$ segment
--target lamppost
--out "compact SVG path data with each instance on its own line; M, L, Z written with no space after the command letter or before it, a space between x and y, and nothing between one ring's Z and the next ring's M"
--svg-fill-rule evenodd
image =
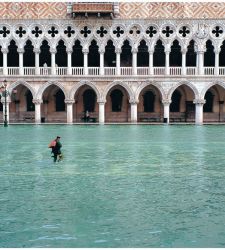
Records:
M7 86L7 81L5 80L4 79L2 88L3 90L1 92L0 97L4 97L4 105L5 103L4 108L4 114L5 112L4 117L4 127L7 127L8 126L7 115L7 97L9 94L9 93L6 88Z

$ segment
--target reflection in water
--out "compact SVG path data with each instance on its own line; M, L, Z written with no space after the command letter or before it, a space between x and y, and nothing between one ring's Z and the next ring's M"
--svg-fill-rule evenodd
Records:
M0 129L0 137L3 142L0 146L1 153L0 164L1 168L0 177L0 199L1 203L0 216L0 247L222 247L225 243L223 219L224 215L225 190L224 183L224 152L225 144L223 126L119 126L53 126L10 126L6 129ZM47 145L56 135L60 135L63 146L62 150L65 156L62 162L54 164L51 158Z

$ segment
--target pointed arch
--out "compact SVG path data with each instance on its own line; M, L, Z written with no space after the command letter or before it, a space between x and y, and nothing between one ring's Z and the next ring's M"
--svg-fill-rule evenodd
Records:
M203 100L204 98L204 97L207 91L212 87L216 85L218 85L225 89L225 82L221 81L215 81L217 82L213 82L204 87L201 92L200 96Z
M102 100L101 96L102 97L99 90L94 83L91 83L93 82L82 80L84 81L80 81L77 85L76 83L71 89L69 93L69 98L70 100L74 100L74 97L79 88L85 85L87 85L92 88L95 92L97 96L97 101L101 101Z
M117 81L114 81L107 86L106 87L103 92L103 96L102 94L103 100L106 100L106 98L110 90L115 86L119 85L123 87L127 92L129 96L130 100L130 102L134 101L135 100L135 96L132 90L126 82L119 81L115 80Z
M28 83L25 81L19 80L13 83L9 86L8 91L11 93L13 90L14 89L18 86L21 85L25 86L26 88L30 90L34 98L36 94L36 90Z
M59 82L55 81L49 81L47 82L40 87L36 95L35 94L35 99L42 99L43 94L44 92L49 86L54 85L60 88L63 92L65 96L65 99L68 99L68 95L66 90L64 86Z

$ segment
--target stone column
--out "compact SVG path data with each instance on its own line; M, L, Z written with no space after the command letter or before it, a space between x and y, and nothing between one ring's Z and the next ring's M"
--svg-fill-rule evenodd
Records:
M22 48L18 48L17 50L19 54L19 75L24 75L23 59L23 57L24 49Z
M203 105L205 104L205 100L203 99L194 99L193 103L195 104L195 124L198 125L202 125L203 123Z
M99 106L99 122L100 124L104 124L105 122L105 101L100 101L98 102Z
M41 106L42 100L33 100L33 102L35 105L35 122L36 124L40 124L41 122Z
M116 57L116 75L121 75L120 60L120 55L122 51L121 48L117 48L115 49Z
M2 48L1 50L3 54L3 75L6 75L4 76L8 75L7 59L8 48Z
M39 61L40 49L39 48L35 48L34 50L35 56L35 75L40 75L40 70Z
M67 73L68 75L72 75L72 52L73 52L71 48L67 48L66 52L67 50Z
M182 53L182 75L186 75L186 58L187 48L183 48Z
M137 123L137 102L133 101L130 102L131 106L131 123Z
M100 69L99 73L100 75L104 75L104 58L105 48L101 47L103 48L99 48L100 58Z
M169 109L171 101L172 100L166 99L162 100L162 101L164 108L164 117L163 115L164 119L166 119L167 124L169 124L169 113L170 113Z
M88 57L89 49L87 48L83 48L82 50L84 57L84 75L88 75Z
M219 74L219 54L221 49L219 48L215 49L214 48L215 56L215 70L214 74L218 76Z
M133 75L137 75L137 55L138 49L137 48L133 48L132 51L132 71Z
M51 58L51 73L52 75L56 75L56 68L55 57L57 50L54 48L50 48Z
M67 105L67 124L73 124L73 103L76 101L72 100L65 100L65 102Z
M167 44L166 48L165 46L165 50L166 60L165 65L166 69L165 67L165 73L166 75L170 75L170 69L169 58L171 50L170 46Z
M153 55L154 51L150 50L148 51L149 53L149 73L150 75L154 75L153 60Z

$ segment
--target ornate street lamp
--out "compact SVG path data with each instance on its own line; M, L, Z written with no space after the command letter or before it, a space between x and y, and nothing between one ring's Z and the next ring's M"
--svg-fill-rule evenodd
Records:
M7 90L7 82L5 79L1 88L2 89L0 95L0 97L4 97L4 105L5 103L4 111L5 115L4 113L4 127L7 127L8 126L7 115L7 97L9 94L9 92Z

